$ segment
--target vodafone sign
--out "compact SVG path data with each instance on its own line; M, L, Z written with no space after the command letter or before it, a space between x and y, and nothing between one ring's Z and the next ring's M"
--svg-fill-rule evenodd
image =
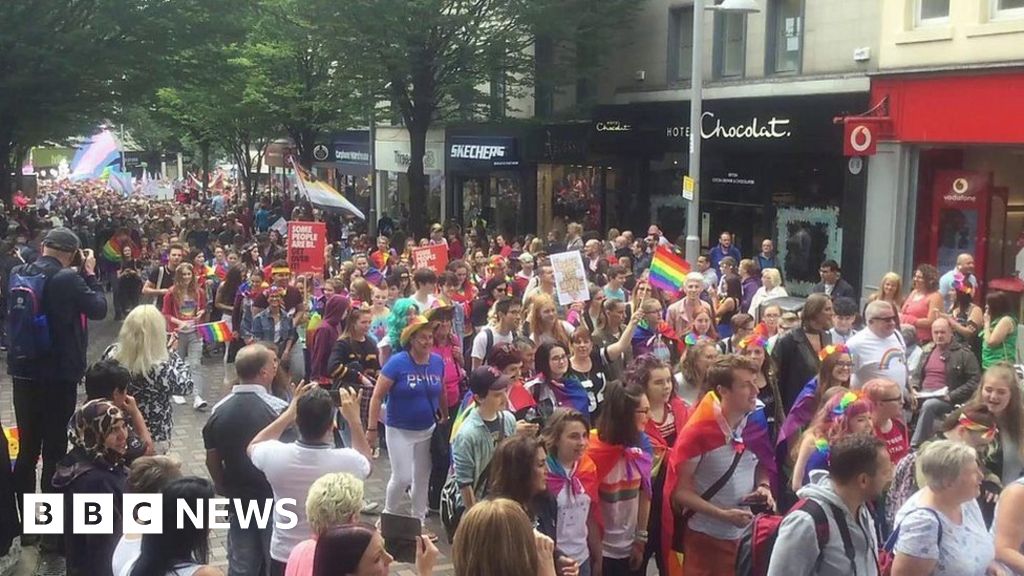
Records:
M849 156L873 156L876 152L877 138L876 127L870 123L853 121L848 121L844 123L844 155Z

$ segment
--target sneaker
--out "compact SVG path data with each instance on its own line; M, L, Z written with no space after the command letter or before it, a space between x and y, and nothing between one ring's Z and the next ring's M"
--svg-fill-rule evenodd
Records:
M194 399L193 406L195 410L200 411L204 411L208 408L208 403L200 396L196 395Z
M363 500L363 504L361 509L361 513L366 514L370 514L375 512L379 507L379 503L367 500Z

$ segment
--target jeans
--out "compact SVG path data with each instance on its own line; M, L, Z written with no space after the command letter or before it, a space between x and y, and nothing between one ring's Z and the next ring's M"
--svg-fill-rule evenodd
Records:
M203 397L208 396L208 391L201 370L201 363L203 347L203 339L197 332L178 332L177 353L184 360L189 367L195 387L194 392L196 396Z
M40 487L42 492L55 492L51 482L58 462L67 454L68 423L75 410L77 393L75 382L60 382L13 378L13 397L16 420L20 437L20 449L14 468L14 489L17 494L35 493L37 459L42 455L43 463Z
M260 529L251 526L246 529L241 528L234 513L229 516L230 526L227 538L228 576L267 576L270 571L270 544L272 528Z
M427 511L428 486L431 468L431 459L430 448L433 426L425 430L408 430L391 427L386 429L385 434L387 438L388 454L392 470L387 486L384 512L396 514L399 501L403 498L406 488L411 486L412 510L410 515L424 522Z
M932 398L926 400L921 406L918 421L911 440L911 446L918 446L925 441L931 438L934 432L934 425L935 421L943 418L953 410L953 406L944 400L939 398Z

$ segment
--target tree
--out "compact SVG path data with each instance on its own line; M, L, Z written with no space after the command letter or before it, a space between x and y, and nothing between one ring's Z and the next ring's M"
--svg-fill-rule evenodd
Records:
M427 131L435 122L453 119L502 118L508 99L522 95L535 81L537 71L532 51L539 31L559 58L551 58L545 70L549 78L558 78L563 65L585 64L575 74L590 74L606 52L614 47L613 21L623 30L640 1L614 0L349 0L339 4L337 20L348 24L344 54L370 68L388 83L388 97L410 135L411 160L408 170L410 186L410 230L418 235L425 232L427 182L423 164ZM598 57L588 58L588 50L594 50Z

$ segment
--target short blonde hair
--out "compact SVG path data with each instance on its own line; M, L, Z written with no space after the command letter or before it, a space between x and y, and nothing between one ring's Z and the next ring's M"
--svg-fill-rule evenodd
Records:
M942 490L952 485L959 477L962 470L972 462L977 462L977 454L974 448L965 443L948 440L938 440L925 445L916 459L916 477L919 486L926 486L933 490Z
M331 473L320 477L311 485L307 495L305 509L312 532L318 536L325 534L330 528L356 521L363 505L364 487L362 481L349 473Z

